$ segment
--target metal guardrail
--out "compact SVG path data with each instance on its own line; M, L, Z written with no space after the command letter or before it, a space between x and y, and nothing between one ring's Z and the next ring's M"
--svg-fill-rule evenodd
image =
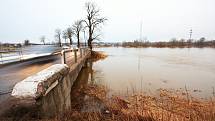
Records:
M15 50L17 51L13 50L15 51L0 51L0 64L4 64L2 63L15 60L20 60L21 61L23 56L22 51L23 50Z
M8 90L2 90L4 91L0 90L0 96L3 95L8 94L12 92L12 89Z
M69 60L71 62L74 58L74 62L76 63L78 59L78 54L80 58L84 57L85 54L86 56L88 48L77 48L79 49L73 48L68 48L70 49L65 49L61 51L61 63L64 64L69 64ZM79 51L79 55L78 53Z
M82 58L82 57L87 54L86 53L88 49L89 48L82 47L84 48L72 48L64 49L60 51L53 53L52 54L52 55L56 55L60 54L61 56L61 63L64 64L68 64L72 62L75 62L76 63L78 59L78 57ZM8 52L2 51L0 51L0 64L2 64L6 63L10 61L14 61L17 60L22 61L23 56L22 51L18 50L12 52L7 55Z

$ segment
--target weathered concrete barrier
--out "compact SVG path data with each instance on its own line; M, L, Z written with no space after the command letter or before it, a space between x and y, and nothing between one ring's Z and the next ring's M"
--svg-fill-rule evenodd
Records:
M87 59L90 55L89 51L85 56L77 60L77 62L70 66L70 67L65 64L57 64L50 67L36 74L31 76L16 84L12 92L12 96L19 100L18 102L23 102L23 100L25 100L24 102L29 102L31 103L31 107L37 107L39 115L41 116L50 117L55 115L56 114L61 114L66 110L70 109L71 101L71 88L79 73L81 69L85 64L87 60Z

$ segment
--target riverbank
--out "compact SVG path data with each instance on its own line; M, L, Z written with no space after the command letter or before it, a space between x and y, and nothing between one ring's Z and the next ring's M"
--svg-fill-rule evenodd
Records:
M90 59L94 62L98 61L99 60L104 60L107 56L104 52L98 51L92 51L91 54L91 58Z
M102 121L100 120L109 121L178 121L214 121L215 115L215 98L213 97L209 100L196 99L191 96L189 92L183 91L171 91L163 89L159 90L160 94L157 98L157 96L148 95L144 93L135 93L125 96L127 97L118 95L107 96L109 90L105 86L99 85L88 85L87 87L82 89L79 93L85 94L86 98L84 103L77 102L73 104L73 108L69 111L64 113L64 116L60 117L56 117L52 119L40 120L41 121L78 121L76 120L85 121Z

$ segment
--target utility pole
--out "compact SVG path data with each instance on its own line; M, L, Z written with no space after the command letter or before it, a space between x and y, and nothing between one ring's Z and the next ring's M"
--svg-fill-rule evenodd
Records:
M142 41L142 21L141 19L140 28L140 41Z
M191 28L189 33L190 35L189 39L190 39L191 42L192 36L192 32L193 32Z
M141 43L143 38L142 37L142 23L143 23L141 19L140 26L140 36L139 40Z
M193 32L192 27L189 32L189 40L186 42L188 42L188 46L190 46L192 43L192 34Z

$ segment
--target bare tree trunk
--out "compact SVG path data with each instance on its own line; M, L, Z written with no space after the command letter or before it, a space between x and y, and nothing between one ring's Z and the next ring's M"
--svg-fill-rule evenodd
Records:
M65 40L65 45L67 45L66 38Z
M88 40L88 46L92 52L92 40Z
M93 42L92 35L92 27L90 19L89 22L89 26L90 24L89 29L89 34L88 45L91 51L92 51L92 40Z
M71 46L72 44L72 38L69 38L70 44Z
M62 47L60 35L59 38L59 46Z
M80 48L80 39L79 34L78 32L77 37L78 41L77 42L78 46L77 44L78 48Z
M88 46L92 52L92 37L89 37L88 42Z

